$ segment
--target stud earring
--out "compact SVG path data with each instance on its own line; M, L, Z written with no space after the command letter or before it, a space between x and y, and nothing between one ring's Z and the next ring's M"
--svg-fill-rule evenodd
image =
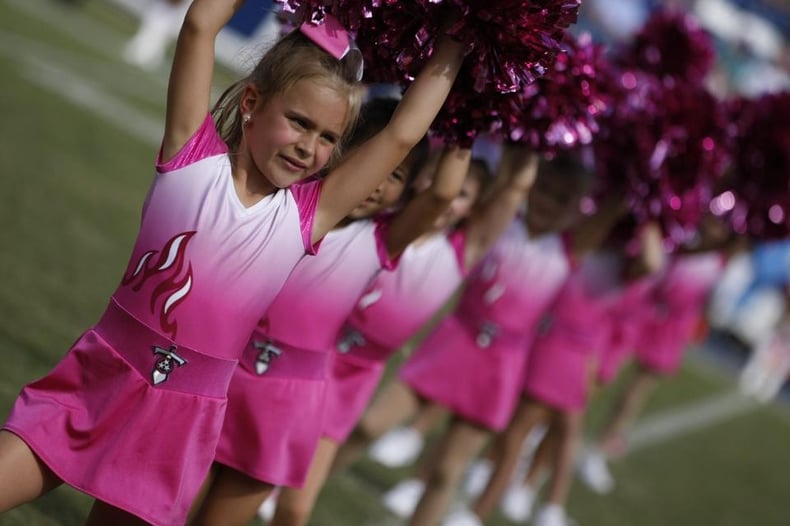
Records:
M251 115L247 113L243 115L243 124L248 124L251 120Z

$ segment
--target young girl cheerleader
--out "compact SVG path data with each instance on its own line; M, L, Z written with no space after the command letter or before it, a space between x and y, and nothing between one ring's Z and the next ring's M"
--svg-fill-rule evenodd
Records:
M305 486L302 490L284 489L280 495L272 524L293 526L306 523L340 446L349 436L373 394L384 371L387 359L407 341L441 306L458 286L469 268L479 260L515 211L534 178L535 162L533 157L514 152L507 155L507 168L513 175L505 177L495 205L493 200L468 219L461 229L447 231L459 220L468 213L477 193L481 178L487 176L480 161L475 164L457 200L434 224L433 229L407 249L396 271L381 274L362 297L338 345L328 384L328 402L322 437ZM406 302L415 308L404 309ZM381 317L386 310L391 316ZM372 326L380 330L373 333Z
M563 240L557 233L568 227L577 214L580 200L587 188L589 171L571 154L563 153L541 165L534 188L530 191L525 217L514 222L485 260L470 277L457 307L423 342L401 371L400 378L420 396L438 403L449 409L453 416L437 447L437 454L433 456L425 490L411 518L411 525L433 525L439 522L468 462L478 453L491 432L505 428L516 403L528 354L528 344L538 327L538 323L568 275L570 267Z
M232 379L228 395L228 407L215 459L219 469L195 523L209 525L247 524L274 486L302 487L321 433L326 395L325 380L337 335L367 284L381 269L392 269L404 248L431 225L458 192L466 176L470 157L470 150L447 149L439 160L438 173L431 188L413 198L397 212L373 219L372 215L395 207L427 152L427 139L361 205L354 209L342 225L327 234L318 255L304 259L297 265L256 330ZM393 99L370 102L362 111L361 129L354 132L363 139L384 127L398 105Z
M307 25L285 37L266 54L249 77L234 85L218 103L216 128L208 112L215 36L243 2L238 0L195 0L187 14L177 44L169 86L165 131L152 186L144 204L141 227L129 265L99 324L82 335L53 373L23 389L0 436L0 512L36 498L64 481L97 499L87 523L180 525L212 461L225 408L228 382L252 331L297 261L306 253L314 253L317 242L389 174L424 135L450 89L462 61L462 46L443 40L403 100L388 126L331 170L327 179L288 187L322 170L355 119L359 98L359 63L342 56L349 42L342 28Z
M606 333L608 311L617 300L622 265L616 251L604 250L590 254L574 249L576 266L548 313L545 330L532 343L523 386L524 394L505 432L499 437L493 449L496 455L494 472L486 488L473 507L474 517L469 517L465 523L473 524L486 519L500 500L514 470L524 439L537 424L547 424L549 429L544 450L552 453L542 457L551 459L552 476L547 505L536 517L535 523L544 526L566 524L564 507L570 483L577 444L581 437L584 412L595 364L596 354L602 348ZM645 257L649 265L661 265L661 238L656 227L650 226L644 229L642 235ZM525 485L520 493L526 504L533 499L533 490ZM602 240L618 216L610 215L611 221L599 223L603 228ZM536 463L541 455L536 455Z
M699 334L709 293L723 271L724 256L714 248L723 248L723 244L729 241L720 234L712 234L711 221L703 221L701 230L702 246L689 249L683 246L679 252L671 256L666 268L657 281L652 296L653 304L652 315L646 319L641 328L642 335L635 349L636 369L618 398L597 444L587 450L580 460L578 469L581 480L597 493L607 493L613 488L614 482L607 465L607 459L624 452L626 441L624 437L628 425L634 421L660 378L676 373L681 363L684 352Z

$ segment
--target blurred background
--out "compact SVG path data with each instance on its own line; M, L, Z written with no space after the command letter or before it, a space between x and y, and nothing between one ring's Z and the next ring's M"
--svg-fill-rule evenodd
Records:
M3 183L0 200L0 415L6 415L22 384L49 371L84 327L94 324L116 284L132 244L162 129L166 85L172 44L189 1L99 0L0 0L0 177ZM611 467L617 482L612 492L601 496L580 483L573 486L568 512L583 526L790 525L790 508L786 505L790 459L790 388L790 333L786 316L790 286L790 239L750 246L730 258L727 269L710 298L707 319L679 374L662 382L627 435L628 449ZM716 40L717 64L709 86L718 96L756 95L790 89L790 3L786 0L707 0L664 2L653 0L584 0L575 32L589 31L597 41L614 44L629 39L654 9L671 4L692 12ZM379 503L379 496L407 473L407 468L392 471L365 460L329 483L312 521L316 526L399 524ZM242 72L281 31L272 1L250 0L224 31L217 45L216 87L223 87ZM46 497L0 517L0 525L81 525L90 504L86 496L62 487ZM626 369L621 379L594 399L589 416L590 436L598 430L632 370ZM493 524L510 524L500 516Z

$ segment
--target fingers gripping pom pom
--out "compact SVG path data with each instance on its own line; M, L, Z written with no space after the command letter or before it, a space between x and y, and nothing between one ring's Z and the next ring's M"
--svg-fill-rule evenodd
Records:
M571 34L565 34L563 48L546 75L514 93L500 94L480 94L467 85L457 84L432 128L437 135L447 142L463 142L473 140L478 133L487 132L503 135L509 141L525 143L535 150L551 154L558 150L590 144L599 127L598 120L609 108L612 97L610 91L612 73L600 47L593 45L588 35L576 40Z

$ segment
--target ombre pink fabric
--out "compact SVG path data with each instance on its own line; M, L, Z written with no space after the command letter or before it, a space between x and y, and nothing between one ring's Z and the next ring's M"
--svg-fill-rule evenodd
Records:
M244 360L235 372L229 393L228 409L215 459L258 480L281 486L302 487L321 433L326 403L326 378L337 335L367 285L383 269L395 269L396 262L389 258L386 243L389 219L357 221L328 233L317 256L304 259L298 264L252 336L251 350L254 355L263 352L260 345L271 342L280 354L266 357L269 362L263 375L256 372L255 361ZM301 360L303 364L290 362L311 354L322 357L326 360ZM281 368L289 369L285 375Z
M636 360L644 367L659 374L670 375L676 373L681 364L684 353L688 348L697 332L703 319L705 306L710 292L723 271L723 258L717 253L676 255L669 264L667 270L658 283L655 292L657 306L654 317L646 322L640 342L636 349Z
M528 357L529 344L542 317L569 275L570 265L560 235L548 235L534 239L529 237L521 220L515 220L484 261L471 275L455 312L443 320L422 343L400 371L400 378L422 396L447 407L455 414L494 431L502 430L509 420L522 387L524 370Z
M648 275L625 283L622 288L621 294L608 313L606 335L601 353L598 358L597 377L597 382L605 385L613 382L623 366L634 354L647 323L655 316L656 304L654 294L658 276L654 275Z
M531 345L530 355L525 375L524 390L526 395L555 409L569 411L581 410L586 406L589 386L592 380L597 357L607 342L608 326L608 315L620 296L621 259L612 253L596 253L585 258L568 279L548 312L544 328Z
M446 234L442 233L408 247L402 256L398 268L393 271L380 273L358 300L354 311L338 339L328 381L326 415L323 430L325 436L339 443L344 442L359 420L374 394L386 366L386 361L432 317L450 298L467 274L464 264L465 235L461 229Z
M445 304L460 285L469 270L464 267L465 233L461 230L456 230L448 234L439 234L412 244L404 252L397 270L379 274L362 295L347 322L349 327L363 335L367 340L376 342L379 346L395 352L407 342Z
M125 322L105 316L98 325L84 333L50 374L23 389L4 428L18 434L49 467L69 485L158 526L184 525L190 506L211 464L226 407L225 390L206 392L227 381L227 363L235 364L257 323L299 260L315 250L308 240L321 186L315 182L277 191L250 207L243 206L235 192L227 150L216 132L210 115L186 146L171 160L160 162L143 209L141 224L129 264L108 308L124 314ZM164 360L163 349L179 357Z

